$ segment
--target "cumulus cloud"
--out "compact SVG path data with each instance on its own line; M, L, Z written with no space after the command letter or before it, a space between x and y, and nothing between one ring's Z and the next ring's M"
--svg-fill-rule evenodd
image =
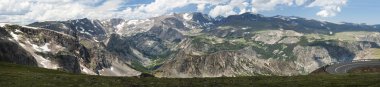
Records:
M205 10L206 6L206 4L198 4L197 7L197 11L202 12Z
M28 2L20 1L22 2L15 0L1 0L0 3L0 13L1 11L0 15L20 15L24 14L29 10L28 8L30 7L30 3ZM18 8L15 8L16 7Z
M345 5L347 2L347 0L316 0L309 5L307 6L310 7L321 7L321 11L318 12L317 15L323 17L327 17L334 16L339 12L341 11L341 7Z
M8 22L27 23L35 21L47 21L62 20L66 20L86 17L95 18L107 18L112 17L113 14L117 14L113 11L115 10L120 6L119 3L125 2L122 0L106 0L108 1L102 0L1 0L0 3L0 22ZM102 4L100 5L95 5L97 4Z
M272 10L277 6L282 5L286 5L290 6L293 5L293 0L253 0L252 2L253 8L259 11L263 11Z
M233 11L233 7L228 5L224 5L222 6L217 6L212 10L210 11L209 15L215 17L221 15L232 15L237 13Z
M207 13L214 17L219 16L225 16L244 13L245 12L249 12L258 13L264 11L268 11L275 10L279 6L295 6L311 8L318 8L321 10L315 14L318 16L327 17L336 16L341 10L342 6L346 5L347 0L156 0L146 4L138 4L135 6L125 7L129 0L0 0L0 22L18 22L27 23L37 21L43 21L64 20L82 18L86 17L96 19L105 19L118 17L120 18L133 19L153 17L162 15L174 12L176 8L177 9L183 8L187 6L195 6L195 10L201 12Z

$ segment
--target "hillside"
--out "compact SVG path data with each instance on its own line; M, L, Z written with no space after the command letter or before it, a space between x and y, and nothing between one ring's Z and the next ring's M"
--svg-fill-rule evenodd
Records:
M373 78L376 77L380 77L380 74L358 74L336 75L331 75L321 74L317 75L297 76L264 76L242 77L234 77L236 78L229 77L207 78L155 78L151 77L147 78L127 77L116 77L94 76L87 75L81 74L75 74L59 71L27 66L12 64L8 63L0 62L0 85L6 87L13 87L11 86L20 87L34 86L37 87L64 87L73 86L77 87L86 86L98 87L111 86L115 87L148 86L168 87L177 86L207 87L214 86L215 87L224 86L231 87L254 86L277 87L285 87L283 86L291 87L302 86L315 87L319 87L324 86L329 87L366 86L370 86L375 87L380 86L380 78Z

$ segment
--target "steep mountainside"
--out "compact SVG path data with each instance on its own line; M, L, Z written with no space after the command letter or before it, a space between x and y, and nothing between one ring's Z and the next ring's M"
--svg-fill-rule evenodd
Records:
M97 74L101 75L124 76L132 76L140 74L136 71L128 66L128 61L112 54L105 50L102 44L93 42L92 44L91 42L92 48L87 48L84 40L80 41L75 37L65 34L50 30L38 28L29 27L13 25L6 25L1 28L2 34L2 48L2 53L1 58L5 58L5 60L22 64L34 65L37 66L50 69L57 69L70 72L76 73Z
M33 52L25 48L28 53L24 56L37 55L40 53L46 54L44 50L46 43L49 43L47 48L54 49L53 51L60 52L59 46L66 48L68 53L72 53L70 57L65 59L73 59L62 61L59 64L69 61L77 60L80 65L88 68L98 74L103 75L132 75L136 75L140 72L144 72L153 74L159 77L206 77L237 76L268 75L303 75L308 74L319 68L332 63L350 61L357 59L372 58L380 58L378 54L380 39L379 27L372 25L345 23L339 24L296 17L277 16L271 17L267 17L257 14L247 13L225 17L213 18L205 14L197 13L184 13L161 16L147 19L135 20L112 19L106 20L97 20L83 19L64 21L56 21L38 22L27 25L28 26L50 29L52 32L67 36L59 38L69 39L63 43L58 40L44 40L44 42L34 41L17 41L14 43L32 43L42 50L32 50ZM5 28L12 37L12 32L17 33L17 28L6 27ZM26 33L25 37L36 37L39 35ZM73 40L73 44L63 45L71 40ZM46 38L46 36L40 34L39 38ZM31 61L27 63L33 64L35 62ZM42 58L54 58L50 56Z
M0 33L1 31L0 40L0 46L1 46L0 50L1 50L0 56L0 61L4 61L11 62L19 64L21 64L33 66L37 66L37 62L36 61L31 54L26 51L26 50L21 47L16 43L11 40L13 39L8 39L12 37L4 28L0 27Z

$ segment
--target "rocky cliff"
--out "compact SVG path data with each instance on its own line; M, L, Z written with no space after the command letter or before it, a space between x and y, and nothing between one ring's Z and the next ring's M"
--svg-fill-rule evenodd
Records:
M101 75L124 76L134 76L140 73L129 67L127 63L129 61L125 61L121 58L106 51L103 44L99 43L90 43L92 47L88 46L85 41L73 36L55 31L46 29L30 27L13 25L6 25L2 28L1 26L2 38L1 48L2 52L1 58L6 58L1 60L9 61L21 64L25 64L37 66L45 68L62 70L64 71L76 73L83 73L97 75L95 74Z

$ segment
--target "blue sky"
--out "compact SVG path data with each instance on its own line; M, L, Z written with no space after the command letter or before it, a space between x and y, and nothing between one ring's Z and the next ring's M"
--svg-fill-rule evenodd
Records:
M347 4L347 5L342 8L342 12L340 12L337 16L326 19L326 20L337 21L343 21L361 23L376 24L380 24L380 0L349 0Z
M325 20L335 22L350 22L359 23L376 24L380 24L380 0L348 0L347 4L346 5L342 7L342 11L337 14L336 16L330 17L320 17L314 14L320 10L317 8L310 8L290 7L279 7L283 9L279 9L272 11L261 12L261 14L263 14L267 16L279 15L294 16L298 16L307 18Z
M37 21L51 21L75 19L81 18L102 19L116 18L133 19L141 19L170 14L170 13L195 12L201 12L209 15L213 17L220 16L225 16L239 14L246 12L258 13L267 16L283 15L286 16L298 16L311 19L324 20L334 22L350 22L357 23L380 24L380 0L0 0L0 22L12 22L21 24L25 24Z

